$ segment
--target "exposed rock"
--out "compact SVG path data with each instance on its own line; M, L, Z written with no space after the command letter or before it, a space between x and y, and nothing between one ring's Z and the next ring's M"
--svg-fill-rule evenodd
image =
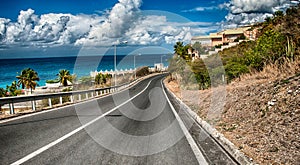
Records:
M275 104L275 102L271 101L269 101L268 104L270 106L274 106Z

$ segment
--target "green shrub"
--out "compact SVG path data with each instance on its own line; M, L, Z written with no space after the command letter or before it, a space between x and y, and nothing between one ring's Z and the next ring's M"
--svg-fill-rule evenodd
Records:
M231 81L233 79L240 77L241 74L248 73L249 71L249 70L247 66L243 64L235 62L230 62L232 63L228 63L225 67L225 69L227 76L228 80Z
M112 77L112 75L110 74L106 74L98 73L95 77L95 84L100 85L106 84L109 78L110 80Z
M215 48L219 48L218 49L222 47L224 45L222 44L218 44L220 45L216 45Z
M60 81L56 79L54 80L48 80L45 82L51 84L55 83L59 83Z
M136 74L137 77L141 77L149 74L150 72L149 71L149 67L143 66L145 67L141 67L137 69Z

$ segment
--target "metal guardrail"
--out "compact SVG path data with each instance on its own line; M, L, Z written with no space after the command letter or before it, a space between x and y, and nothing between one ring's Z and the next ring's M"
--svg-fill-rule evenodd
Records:
M46 99L48 99L48 104L50 108L53 108L52 102L51 98L60 98L60 104L63 104L63 97L68 96L70 97L70 101L71 103L75 103L74 96L78 95L78 102L82 101L81 97L84 93L86 95L85 99L97 97L103 95L117 91L128 87L133 82L127 83L118 86L114 86L105 88L100 88L88 90L73 91L67 92L54 93L25 96L9 97L0 98L0 105L2 105L9 104L10 114L15 114L14 105L15 103L26 102L31 101L32 106L32 110L35 111L36 109L36 101ZM88 96L90 93L91 97Z

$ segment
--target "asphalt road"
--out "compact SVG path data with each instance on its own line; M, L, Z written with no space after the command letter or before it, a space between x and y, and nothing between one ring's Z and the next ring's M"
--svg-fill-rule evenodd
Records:
M161 75L144 80L127 90L108 96L82 103L54 110L36 114L16 120L0 123L0 164L10 164L14 163L31 164L181 164L199 164L199 158L210 164L235 164L227 155L222 152L216 153L221 148L213 149L213 145L218 145L204 141L204 148L196 145L202 145L197 139L196 134L191 134L196 140L193 145L190 138L184 134L184 130L174 112L168 102L162 89L162 82L163 76ZM191 120L184 113L178 112L183 120L183 125L187 126L190 132L201 128L191 122ZM197 149L203 153L197 153ZM174 100L171 100L175 106ZM208 150L206 154L204 150Z

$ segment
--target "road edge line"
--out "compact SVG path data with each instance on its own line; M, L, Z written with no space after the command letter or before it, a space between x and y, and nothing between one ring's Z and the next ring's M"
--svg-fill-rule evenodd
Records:
M235 159L241 164L256 165L256 164L251 158L247 157L244 153L237 149L237 147L221 133L214 128L208 123L204 120L202 119L193 111L179 98L171 91L167 88L168 92L178 101L185 107L187 114L195 120L212 138L220 144L221 144L224 149Z
M189 132L182 120L179 116L174 107L170 101L165 91L164 84L163 85L163 80L162 78L161 83L163 91L164 94L171 108L173 113L179 124L190 146L199 164L204 165L208 165L207 161L203 155L201 151L198 147L196 143Z

